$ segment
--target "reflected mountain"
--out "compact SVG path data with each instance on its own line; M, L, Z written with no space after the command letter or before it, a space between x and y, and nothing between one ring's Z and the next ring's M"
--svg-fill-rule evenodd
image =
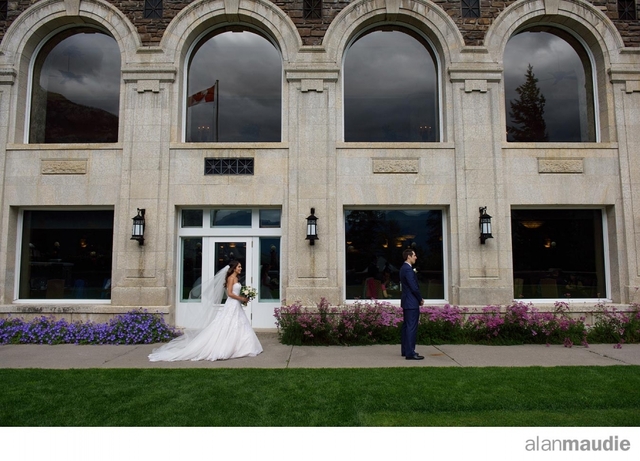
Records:
M118 131L119 117L102 109L75 103L58 93L47 92L47 100L45 138L45 143L112 143L118 141Z

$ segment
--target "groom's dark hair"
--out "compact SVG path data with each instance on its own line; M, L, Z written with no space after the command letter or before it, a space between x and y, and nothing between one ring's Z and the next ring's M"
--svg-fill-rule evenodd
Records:
M406 261L408 257L414 254L414 250L408 248L403 251L403 261Z

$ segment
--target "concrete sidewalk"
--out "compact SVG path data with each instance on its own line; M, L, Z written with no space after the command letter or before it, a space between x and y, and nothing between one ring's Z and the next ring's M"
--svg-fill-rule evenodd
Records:
M622 349L616 349L610 344L595 344L588 347L576 346L569 348L559 345L482 346L464 345L418 346L417 351L426 358L421 361L408 361L400 357L400 345L351 346L291 346L280 344L276 332L257 332L265 351L259 356L212 362L206 361L148 362L148 354L159 345L91 345L87 346L67 345L0 345L0 368L41 368L58 369L81 368L367 368L390 367L466 367L587 366L640 365L640 344L623 345Z

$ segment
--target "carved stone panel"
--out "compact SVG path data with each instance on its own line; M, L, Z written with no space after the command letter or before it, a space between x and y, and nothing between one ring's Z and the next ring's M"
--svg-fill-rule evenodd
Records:
M543 174L548 173L559 173L582 174L584 171L583 159L556 159L538 158L538 171Z
M382 174L398 173L411 174L417 174L419 166L418 159L373 159L373 173Z
M62 174L87 174L87 159L82 160L42 160L41 167L41 174L45 175Z

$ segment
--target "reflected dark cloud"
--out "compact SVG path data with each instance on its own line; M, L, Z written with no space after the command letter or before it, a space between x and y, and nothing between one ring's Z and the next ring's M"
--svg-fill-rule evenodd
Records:
M345 140L355 142L406 141L410 142L429 141L436 141L438 132L437 83L435 62L425 45L410 35L398 30L391 31L375 31L364 36L355 42L347 52L344 64Z
M49 92L62 95L70 101L77 104L89 107L99 108L117 116L119 111L119 98L121 75L120 53L117 44L113 38L101 33L79 33L66 38L56 45L47 56L42 67L39 80L41 87Z
M581 142L593 140L593 129L588 128L594 123L587 118L587 104L592 104L592 95L587 93L586 84L587 75L580 55L565 39L548 32L523 32L511 38L506 47L504 56L506 112L508 125L512 124L509 115L511 109L510 102L520 99L515 89L525 82L525 76L529 63L537 80L540 91L546 100L544 117L546 124L550 142Z
M216 108L219 112L219 141L235 142L240 141L281 141L281 108L282 66L280 54L271 42L253 32L225 32L208 39L197 51L193 57L189 70L188 95L212 87L218 79L217 102L202 104L188 108L187 142L214 141L215 119ZM201 128L210 125L210 130Z

